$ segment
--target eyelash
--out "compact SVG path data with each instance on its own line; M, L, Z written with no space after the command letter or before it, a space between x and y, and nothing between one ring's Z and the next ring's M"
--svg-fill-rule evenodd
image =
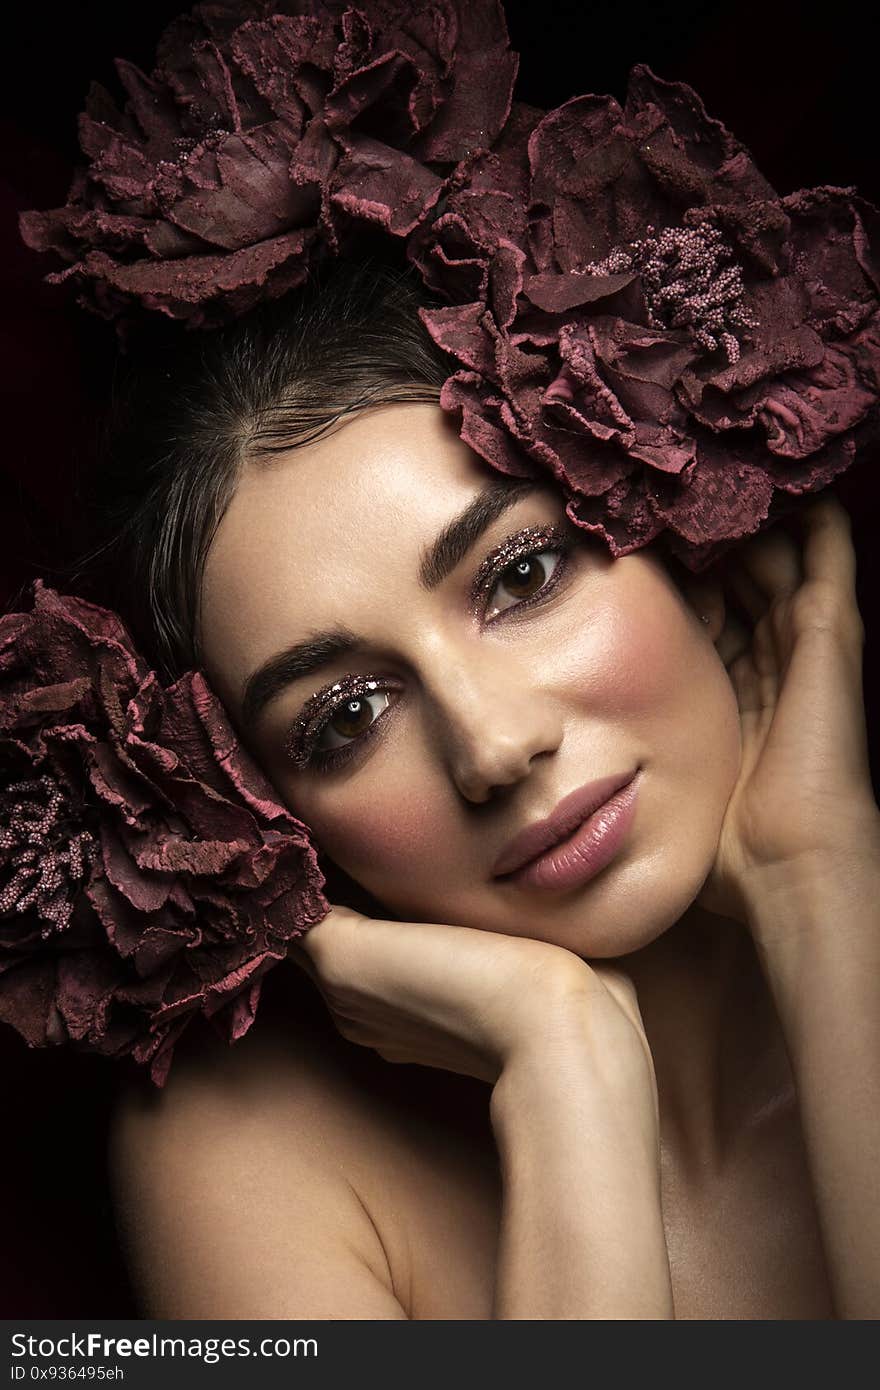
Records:
M320 750L315 747L342 704L364 696L402 688L404 683L396 677L373 677L354 674L323 688L311 697L290 730L285 741L285 753L299 770L310 768L323 772L339 766L368 741L382 722L384 711L377 715L364 733L356 735L349 742L334 749ZM471 608L477 618L484 609L489 597L505 573L518 562L547 554L557 554L559 559L549 578L536 593L504 610L488 621L493 624L510 612L516 612L545 600L556 587L567 569L572 543L558 526L551 525L528 527L514 533L488 554L480 565L471 588Z

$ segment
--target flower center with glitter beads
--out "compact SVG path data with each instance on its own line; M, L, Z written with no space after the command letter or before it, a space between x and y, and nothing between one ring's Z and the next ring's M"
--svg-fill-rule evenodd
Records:
M18 781L0 791L0 914L14 913L22 914L33 908L46 923L41 933L46 938L55 930L63 930L69 925L72 909L67 889L70 883L86 879L96 851L96 840L88 830L73 831L66 797L54 779L45 774L38 778Z
M640 275L651 326L665 329L685 327L694 343L706 352L723 349L730 365L739 360L742 346L736 333L758 326L758 321L743 302L742 268L735 262L733 249L717 228L705 226L694 228L666 227L658 234L650 224L644 238L614 249L601 261L584 266L584 273L609 275L636 269Z

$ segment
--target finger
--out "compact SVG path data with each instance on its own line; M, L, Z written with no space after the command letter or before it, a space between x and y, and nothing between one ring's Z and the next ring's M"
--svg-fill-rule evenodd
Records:
M780 639L773 607L768 608L765 600L756 597L752 603L753 614L744 622L733 611L729 604L724 629L717 643L717 650L729 673L733 663L745 654L754 667L755 676L763 682L763 703L769 703L776 693L779 675L785 664L784 642Z
M793 593L803 582L804 574L799 545L783 527L775 526L754 539L745 549L743 556L744 567L758 589L769 602L776 597Z
M354 910L331 902L329 912L319 921L288 943L287 950L289 955L307 965L312 964L322 947L329 949L329 943L340 936L351 924L362 919L363 915Z
M724 578L724 587L728 596L734 599L742 615L748 622L749 626L753 626L764 615L768 607L768 600L754 579L745 568L740 559L736 564L731 566Z
M760 747L775 707L775 701L767 699L767 686L758 673L749 653L745 653L732 663L729 674L736 697L744 738L744 747L753 748Z
M751 628L735 614L731 606L727 605L725 615L725 621L723 629L716 641L716 649L721 660L725 667L729 667L734 660L749 649L751 641Z
M767 736L776 706L775 698L768 701L767 684L756 671L749 653L745 653L732 663L729 674L737 700L742 736L741 777L745 779L749 776L759 757Z
M809 580L818 579L833 581L843 587L854 599L857 563L852 538L852 528L849 514L840 501L832 494L826 493L804 507L799 515L803 538L803 561L805 578Z
M773 620L773 612L769 611L757 623L752 634L752 647L751 652L757 673L762 682L763 699L765 704L775 698L779 674L784 662L784 654L777 627Z
M764 700L769 704L776 694L778 677L785 666L787 656L783 618L791 598L803 585L803 570L800 540L792 537L782 526L777 526L745 543L730 559L728 590L733 594L752 623L752 653L757 673L765 683Z
M777 526L747 541L728 556L726 577L731 588L753 621L762 616L774 599L793 593L803 581L803 567L800 555L800 544L781 527Z

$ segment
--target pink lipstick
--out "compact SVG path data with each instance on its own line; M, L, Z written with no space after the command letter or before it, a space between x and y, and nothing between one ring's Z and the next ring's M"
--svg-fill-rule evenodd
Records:
M524 887L547 889L566 889L584 884L612 861L622 847L634 819L640 777L638 768L633 772L613 776L588 784L565 797L546 820L526 828L509 843L494 865L494 876Z

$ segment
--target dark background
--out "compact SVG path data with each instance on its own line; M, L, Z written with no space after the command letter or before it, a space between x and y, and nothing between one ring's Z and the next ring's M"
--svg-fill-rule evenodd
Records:
M0 331L3 448L0 452L0 611L37 571L47 577L70 555L76 511L74 480L78 466L90 456L106 393L111 329L70 305L59 291L41 284L41 275L58 265L26 249L18 238L16 212L64 203L77 154L76 119L92 77L119 95L112 59L121 55L150 70L155 38L182 5L144 0L137 6L83 1L15 6L5 24L0 99L0 282L4 307ZM795 2L621 4L618 0L545 1L529 6L511 2L505 6L513 46L521 55L516 97L548 109L584 92L610 93L623 103L629 66L644 61L664 80L684 80L698 91L710 116L721 119L748 148L762 172L781 195L820 184L853 185L862 196L880 205L874 53L853 0L811 9ZM28 1050L10 1028L0 1032L0 1094L7 1137L0 1168L4 1205L4 1246L0 1259L0 1315L7 1317L123 1317L137 1314L116 1244L106 1188L104 1146L114 1064L98 1058ZM870 715L877 708L879 624L877 610L877 481L863 467L857 483L845 477L838 491L852 514L859 562L859 603L867 626L866 700ZM877 787L877 728L871 717L871 758Z

